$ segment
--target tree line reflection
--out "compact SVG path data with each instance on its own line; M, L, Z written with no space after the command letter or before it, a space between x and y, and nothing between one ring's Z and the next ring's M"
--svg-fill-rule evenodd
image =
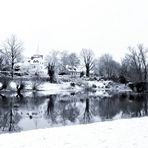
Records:
M0 94L0 133L7 132L15 132L27 129L25 120L29 122L34 119L36 119L36 127L34 124L33 129L38 128L37 125L38 121L41 124L39 128L44 128L46 123L46 127L60 126L65 125L82 124L108 120L123 118L139 117L148 115L148 102L147 104L148 94L140 94L136 95L123 93L121 94L115 94L109 97L100 97L92 94L86 93L76 93L62 94L46 95L42 95L38 92L34 92L28 96L21 94L20 95ZM20 122L22 122L21 127Z

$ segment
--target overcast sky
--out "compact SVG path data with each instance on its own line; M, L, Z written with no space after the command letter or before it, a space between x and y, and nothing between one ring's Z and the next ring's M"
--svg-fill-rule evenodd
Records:
M148 47L148 0L0 0L0 42L4 41L8 37L12 34L16 34L24 43L25 51L25 55L33 54L37 49L38 45L41 52L45 52L49 51L53 49L58 50L65 50L74 51L78 53L82 48L89 48L93 50L98 57L104 53L112 53L113 57L118 60L122 57L126 50L129 45L134 46L140 43L144 43L144 46Z

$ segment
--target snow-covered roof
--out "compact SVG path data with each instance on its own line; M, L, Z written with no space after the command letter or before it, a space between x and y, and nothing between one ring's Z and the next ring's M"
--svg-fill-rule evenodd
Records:
M66 65L66 69L69 71L74 72L81 72L82 70L74 66L72 66Z
M32 56L31 55L31 59L38 58L42 58L43 60L43 55L37 54L36 54Z

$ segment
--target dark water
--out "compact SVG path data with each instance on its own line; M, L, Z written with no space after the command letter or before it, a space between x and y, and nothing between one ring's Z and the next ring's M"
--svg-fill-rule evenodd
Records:
M126 93L114 94L107 96L96 96L96 94L90 93L92 94L86 93L68 93L49 95L45 95L35 92L37 93L31 93L27 95L23 93L21 97L14 94L6 94L0 95L0 133L11 132L15 132L25 130L29 130L34 129L51 127L60 126L89 123L98 122L109 120L113 120L123 118L129 118L136 117L147 116L148 112L148 94L138 94L140 95Z

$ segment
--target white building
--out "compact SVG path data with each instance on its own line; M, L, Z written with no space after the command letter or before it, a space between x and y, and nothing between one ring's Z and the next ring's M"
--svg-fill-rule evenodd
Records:
M26 59L21 63L16 64L16 66L20 67L20 71L23 72L25 72L29 74L30 75L37 75L35 74L42 75L47 75L47 71L46 67L44 63L44 59L43 55L37 54L34 55L28 58L24 58Z
M37 55L33 55L30 60L29 63L29 72L32 74L42 74L43 73L44 65L43 55L35 54Z
M73 66L66 65L66 66L63 70L62 69L60 73L62 76L62 73L66 75L68 75L72 77L80 77L80 73L82 72L82 68L77 67Z

